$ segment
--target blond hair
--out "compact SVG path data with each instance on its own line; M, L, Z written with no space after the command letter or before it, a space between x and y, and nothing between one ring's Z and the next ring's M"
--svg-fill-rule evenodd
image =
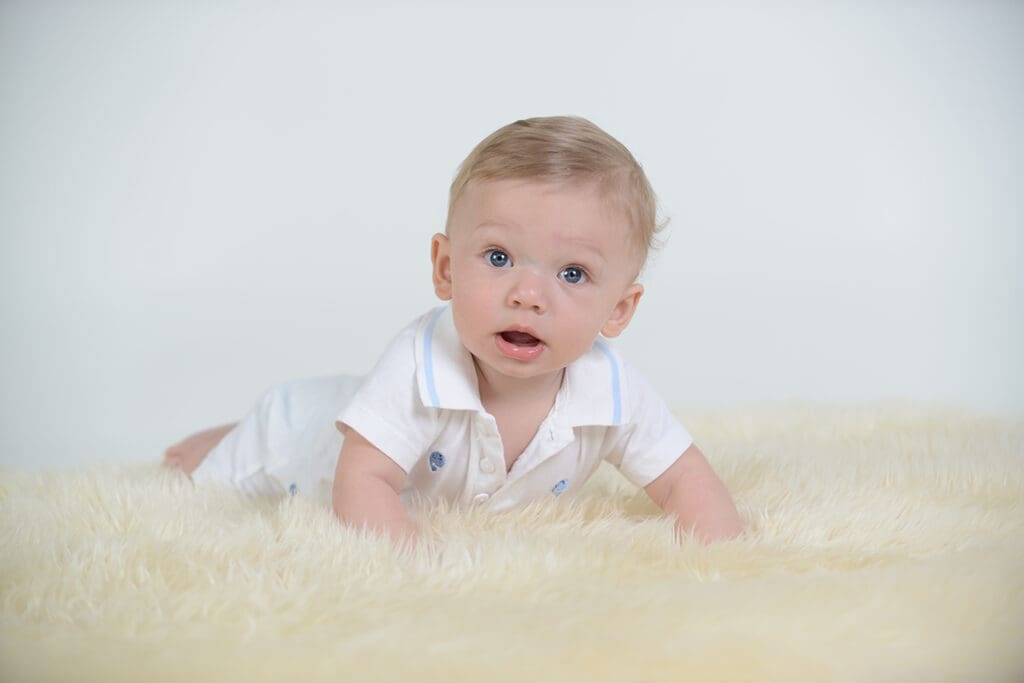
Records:
M457 201L470 182L517 179L575 183L596 183L602 196L616 208L624 211L632 227L633 244L638 248L642 263L653 244L658 230L656 196L641 166L623 144L588 120L572 116L554 116L518 120L499 129L480 142L461 164L450 189L448 215L449 225Z

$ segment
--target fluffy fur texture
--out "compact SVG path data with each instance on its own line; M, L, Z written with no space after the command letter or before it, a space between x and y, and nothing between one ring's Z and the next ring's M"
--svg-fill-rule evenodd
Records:
M185 476L157 467L105 466L82 472L0 472L0 679L7 681L286 681L765 681L1024 681L1024 422L904 405L840 407L789 406L682 414L734 495L749 529L744 539L705 547L688 538L678 542L651 502L610 468L602 470L576 498L502 514L437 507L416 512L429 541L405 556L382 541L339 526L329 511L303 499L248 499L229 491L196 491Z

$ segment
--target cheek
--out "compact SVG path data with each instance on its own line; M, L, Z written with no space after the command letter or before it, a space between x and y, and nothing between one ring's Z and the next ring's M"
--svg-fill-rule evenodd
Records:
M453 284L461 296L472 298L480 290L488 286L487 278L483 277L479 270L471 267L463 267L453 272Z
M471 269L462 273L458 278L453 280L453 305L462 311L492 311L494 307L495 284L487 278L475 277Z
M464 254L458 254L452 259L451 272L453 283L459 287L463 293L474 288L483 282L485 272L476 258L472 259Z
M581 297L574 301L572 306L566 307L565 323L574 329L583 337L596 337L607 320L610 314L611 305L606 302L603 297Z
M553 318L553 322L565 333L582 339L588 336L593 326L593 316L587 314L578 304L578 302L569 302L568 305L562 305L557 308L557 315Z

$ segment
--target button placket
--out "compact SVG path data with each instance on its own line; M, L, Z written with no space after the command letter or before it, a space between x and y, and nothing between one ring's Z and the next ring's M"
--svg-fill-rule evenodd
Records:
M478 463L481 472L487 475L492 475L497 469L496 458L500 457L502 450L501 441L494 418L489 416L480 421L478 425L477 437L479 441L478 454ZM491 476L486 478L493 484L497 484Z
M495 440L500 445L500 438L497 434L496 425L492 419L489 420L479 415L472 426L472 437L470 445L471 455L471 462L475 461L478 475L474 476L470 474L467 485L470 491L475 489L477 493L471 497L472 502L478 504L485 502L490 499L494 491L500 485L493 475L497 468L494 456Z

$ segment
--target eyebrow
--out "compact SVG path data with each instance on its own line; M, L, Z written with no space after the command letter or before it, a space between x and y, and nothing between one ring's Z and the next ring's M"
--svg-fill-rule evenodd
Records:
M475 232L486 229L501 229L510 228L518 230L522 227L515 223L504 223L490 220L486 220L471 228L471 232L475 233Z
M603 253L595 246L586 240L571 240L569 243L573 250L579 250L587 252L594 258L599 260L602 264L608 260Z
M572 239L567 241L571 250L579 250L587 252L593 258L600 261L600 266L607 262L606 256L592 243L586 239ZM495 221L485 220L471 229L472 233L488 229L507 229L520 230L521 228L517 223L504 223Z

